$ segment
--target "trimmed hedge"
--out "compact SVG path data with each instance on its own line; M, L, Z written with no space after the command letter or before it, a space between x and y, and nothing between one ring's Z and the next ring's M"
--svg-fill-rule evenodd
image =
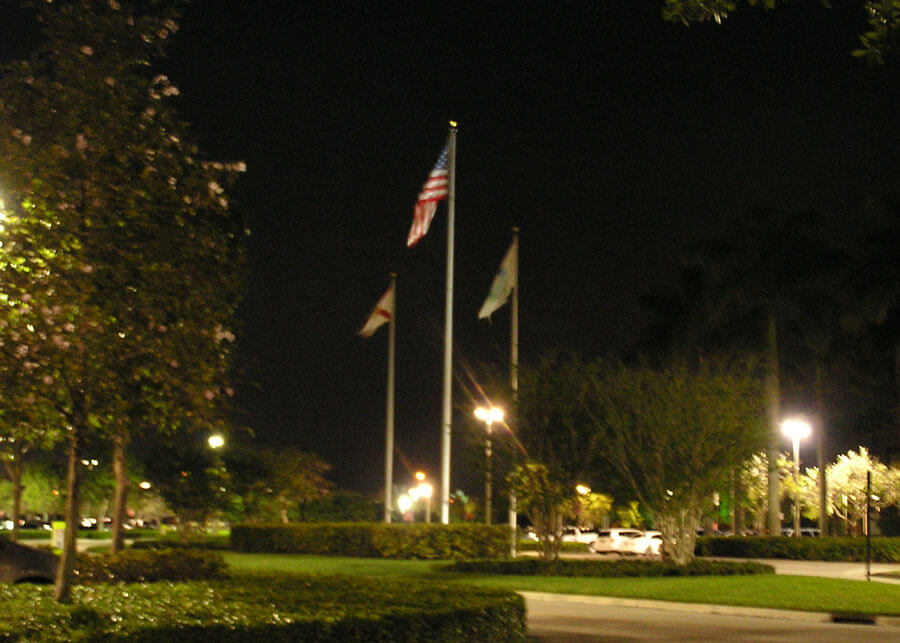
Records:
M234 551L268 553L295 553L402 559L448 559L503 558L509 555L509 529L504 525L439 524L328 523L298 523L292 524L242 525L233 527L231 531L231 546Z
M441 571L473 574L587 577L643 577L774 574L774 567L762 563L703 560L696 559L684 567L669 562L645 560L615 560L609 561L562 559L550 562L534 558L525 558L513 560L458 561L441 567Z
M560 553L586 553L590 552L589 545L585 543L569 542L564 542L560 544ZM517 552L524 552L528 551L539 552L543 550L540 542L528 539L522 539L517 542Z
M822 538L804 537L699 537L694 552L699 556L712 556L742 558L768 558L857 562L866 560L866 538L826 537ZM871 538L871 557L874 562L900 562L900 538L875 537Z
M230 535L189 534L185 537L175 531L154 540L135 540L129 547L133 549L195 549L224 551L231 550Z
M199 580L208 580L224 578L227 573L227 565L219 554L206 551L182 549L152 550L132 550L128 549L116 554L96 555L81 554L77 556L75 574L78 583L122 583Z
M248 575L222 581L201 581L189 583L134 584L127 587L103 585L73 587L73 604L63 606L52 599L52 588L14 585L0 586L0 640L41 641L87 641L91 640L152 642L217 641L277 642L284 641L480 641L521 642L526 640L525 600L514 593L470 586L394 578L321 577L298 575Z

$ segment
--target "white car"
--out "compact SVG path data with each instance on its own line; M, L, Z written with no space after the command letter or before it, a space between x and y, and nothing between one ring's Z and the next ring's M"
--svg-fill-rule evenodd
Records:
M596 530L588 530L573 526L567 526L563 528L563 532L561 538L561 542L574 542L586 544L590 544L596 540L598 534L597 534Z
M598 531L597 537L590 545L590 550L597 554L612 553L636 555L657 556L661 553L662 535L657 531L644 531L628 528L611 528Z

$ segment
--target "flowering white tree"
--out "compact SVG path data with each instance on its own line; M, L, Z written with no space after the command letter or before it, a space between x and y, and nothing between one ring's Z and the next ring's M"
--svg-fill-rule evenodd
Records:
M871 455L865 447L859 447L858 451L849 450L846 454L839 455L834 463L829 464L826 469L828 483L827 514L836 516L844 522L846 532L851 535L858 535L867 509L867 472L871 472L872 493L871 504L874 511L879 511L884 507L894 504L900 503L900 472L889 468ZM818 517L818 497L817 492L818 468L810 468L804 477L805 481L800 487L803 502L807 509L805 514L813 518Z
M758 534L764 533L768 509L769 497L767 478L769 470L768 465L768 456L765 450L752 455L740 468L739 473L741 481L742 497L738 500L753 518L752 523ZM782 496L789 493L793 487L788 488L791 478L791 464L789 454L781 453L777 461L777 470L779 478L779 487L782 491Z
M108 435L113 440L116 486L114 519L120 535L128 486L124 452L131 436L150 427L221 426L232 389L226 377L234 338L230 325L240 294L245 229L229 211L225 187L243 164L204 163L169 101L179 90L157 69L166 40L178 28L173 15L153 2L147 15L124 9L114 0L72 0L34 5L44 26L45 41L31 59L6 65L0 77L0 181L5 197L5 218L0 260L3 276L0 320L8 346L3 359L26 363L36 402L51 409L68 443L67 530L56 589L57 600L68 600L78 519L78 468L83 440L90 434Z

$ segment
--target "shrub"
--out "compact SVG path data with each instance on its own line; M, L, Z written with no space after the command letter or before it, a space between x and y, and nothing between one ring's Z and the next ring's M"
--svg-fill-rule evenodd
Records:
M590 549L588 544L575 542L564 542L560 544L560 553L588 553ZM523 552L530 551L539 552L543 551L540 543L529 539L524 539L517 542L517 552Z
M217 534L168 532L154 540L139 540L132 543L131 549L202 549L221 551L230 550L230 534Z
M801 538L785 537L700 537L697 542L695 553L699 556L714 556L744 558L772 558L837 561L864 561L866 557L866 538L833 537L817 538L805 537ZM871 560L882 562L900 562L900 538L872 537L871 542Z
M548 562L538 558L527 558L512 560L459 561L441 567L442 571L476 574L511 575L563 576L578 577L638 577L769 574L774 573L774 567L760 563L700 560L695 560L683 567L666 561L638 560L613 560L609 561L562 559Z
M513 593L482 588L417 580L385 578L323 577L296 575L250 575L219 581L131 585L125 593L120 588L101 585L73 588L74 605L61 605L52 600L52 587L0 586L0 640L7 631L9 639L31 641L113 640L144 641L341 641L526 641L524 599Z
M271 525L242 525L233 527L231 533L231 546L235 551L295 553L407 559L437 559L503 557L508 555L508 528L501 525L492 526L463 524L445 525L437 524L328 523L299 523Z
M76 561L76 577L79 583L123 583L169 581L204 580L223 578L227 571L227 565L219 554L197 550L177 549L157 550L136 550L128 549L116 554L96 555L80 554Z

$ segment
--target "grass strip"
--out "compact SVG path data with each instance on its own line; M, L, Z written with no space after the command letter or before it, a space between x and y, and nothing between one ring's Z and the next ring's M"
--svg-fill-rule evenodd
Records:
M460 578L459 582L497 589L588 595L780 609L829 612L850 612L871 615L900 615L900 586L838 579L795 576L758 575L738 577L730 576L643 578L621 578L501 577L497 576Z
M530 591L618 597L798 610L834 612L855 612L868 615L900 615L900 585L827 578L764 574L756 576L707 576L651 578L606 578L539 576L518 576L451 574L439 571L448 562L406 561L296 555L237 554L232 552L223 554L232 569L245 571L257 568L276 568L282 572L312 572L322 574L349 574L379 577L397 576L442 579L448 582L516 591Z

